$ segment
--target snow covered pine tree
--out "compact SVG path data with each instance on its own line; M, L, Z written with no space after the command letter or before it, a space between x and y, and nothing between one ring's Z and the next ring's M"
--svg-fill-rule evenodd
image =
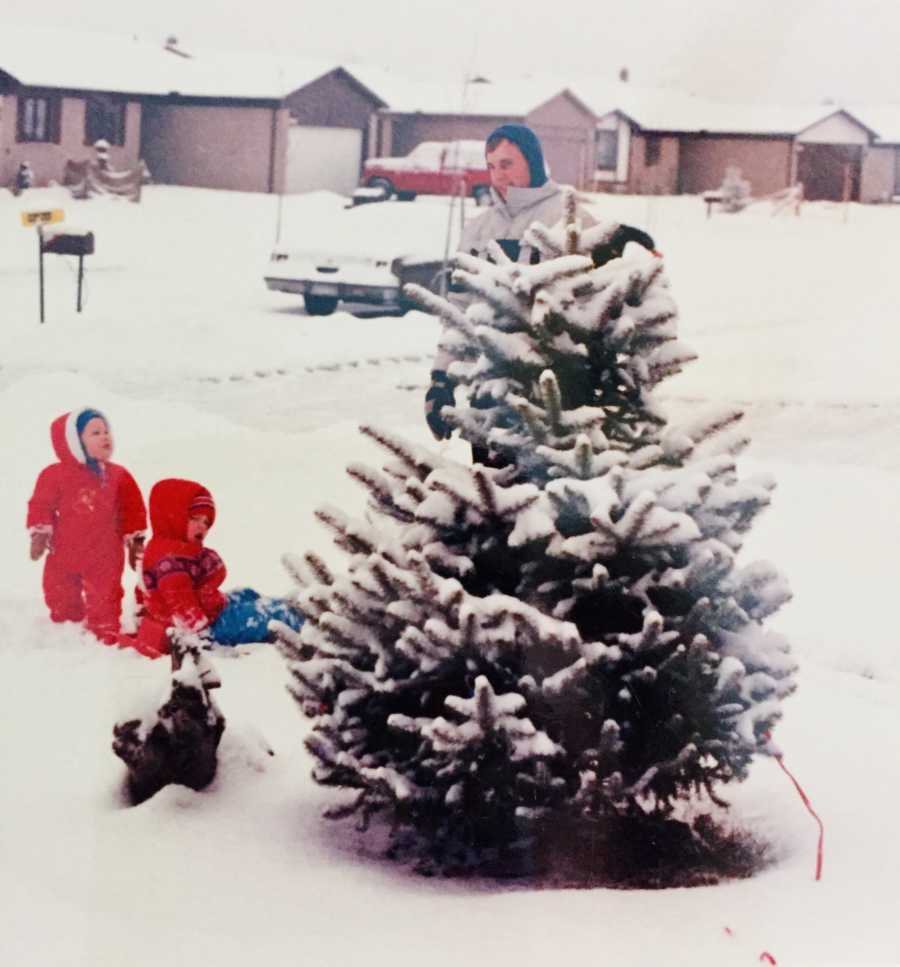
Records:
M717 798L716 786L746 777L752 756L772 752L768 737L794 684L788 642L761 625L791 595L770 564L736 565L743 534L770 499L771 479L738 479L734 457L748 441L737 429L740 411L719 409L681 427L669 426L650 390L694 357L676 338L676 310L659 260L641 253L595 268L586 254L616 231L609 222L580 232L570 203L570 223L556 234L535 224L528 239L545 258L535 266L510 263L496 246L490 262L459 255L456 276L476 297L465 313L421 288L409 293L446 321L444 340L466 400L444 412L466 440L493 450L495 467L463 465L369 427L362 429L391 455L381 472L354 464L348 470L370 493L367 521L352 521L336 508L317 512L351 560L346 574L334 575L317 555L287 559L307 621L299 634L278 628L296 699L315 724L305 743L316 760L315 780L345 791L330 817L359 816L362 828L378 812L392 819L392 854L419 856L421 870L551 871L633 883L664 865L666 830L677 826L688 856L702 848L697 829L671 818L678 804Z

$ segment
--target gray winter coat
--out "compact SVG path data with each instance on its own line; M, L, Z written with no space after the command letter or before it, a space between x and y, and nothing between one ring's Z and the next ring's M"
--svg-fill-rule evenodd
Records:
M464 227L459 247L459 251L483 257L489 241L499 239L521 240L525 232L532 223L539 222L549 228L555 225L563 219L563 188L555 182L548 180L542 187L508 188L506 201L492 187L491 192L493 205L483 213L468 221ZM578 215L584 227L597 223L583 208L579 208ZM529 261L531 250L524 246L519 261Z
M527 229L535 222L540 222L550 229L564 218L563 197L563 187L549 179L542 187L508 187L506 201L492 188L492 206L481 214L469 220L464 226L459 246L459 252L485 257L488 243L493 240L502 239L521 240ZM450 356L439 346L431 369L445 371L450 362ZM584 208L578 207L578 216L583 227L593 226L597 222ZM522 245L519 256L519 262L530 262L532 247ZM469 302L469 296L456 296L452 300L462 306Z

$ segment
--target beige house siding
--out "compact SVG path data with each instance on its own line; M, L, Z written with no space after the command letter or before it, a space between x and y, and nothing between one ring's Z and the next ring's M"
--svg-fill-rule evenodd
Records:
M727 166L736 166L750 183L753 196L763 196L787 187L790 183L792 152L792 139L723 137L682 135L680 146L680 192L695 194L721 186Z
M593 129L571 128L541 124L533 127L541 140L545 156L552 177L555 181L581 189L589 187L592 183L593 166L596 150Z
M14 95L7 94L0 96L0 186L9 185L13 178L18 165L16 154L15 132L16 124L16 99Z
M271 186L265 190L280 194L284 189L288 147L288 129L291 123L290 112L285 108L280 109L269 109L270 118L274 110L274 137L273 154L271 158L271 169L270 178ZM273 128L270 124L270 133Z
M391 156L393 140L393 118L388 115L381 115L376 112L370 125L370 133L367 157L380 157Z
M59 143L17 142L17 125L18 99L16 94L8 94L0 98L0 184L10 184L21 162L27 160L33 168L36 186L43 186L52 181L61 181L66 160L81 160L92 156L91 147L85 144L85 99L80 95L60 96ZM113 168L127 168L136 164L139 157L141 118L141 104L135 101L128 101L126 110L125 145L112 145L110 151L110 163Z
M680 158L679 139L673 135L658 135L660 151L657 163L649 166L645 162L646 143L650 135L636 131L631 140L628 183L630 192L638 194L674 194L678 192Z
M221 189L266 192L280 190L283 183L288 112L286 108L187 104L147 101L144 105L142 146L144 157L156 182Z
M880 202L889 201L895 193L896 157L896 150L892 147L874 147L867 150L863 155L860 189L860 202Z
M869 132L853 119L842 113L838 112L820 121L801 132L797 136L798 142L832 144L850 144L867 145L871 140Z
M589 187L592 183L596 152L594 116L563 92L526 115L525 123L532 128L541 140L545 156L554 180L580 188Z

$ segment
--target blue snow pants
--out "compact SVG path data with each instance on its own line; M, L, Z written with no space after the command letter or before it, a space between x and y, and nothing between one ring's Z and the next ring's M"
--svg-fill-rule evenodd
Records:
M266 642L272 639L267 627L270 620L278 620L298 631L304 622L303 614L282 599L263 596L251 588L243 588L226 593L227 604L209 630L216 644L231 646L246 643Z

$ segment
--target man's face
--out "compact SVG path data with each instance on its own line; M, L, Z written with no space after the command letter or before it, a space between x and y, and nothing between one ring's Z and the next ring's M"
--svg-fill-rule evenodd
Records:
M518 146L509 141L503 140L497 144L495 148L486 154L486 161L492 185L505 201L508 187L529 187L531 180L531 175L527 161Z

